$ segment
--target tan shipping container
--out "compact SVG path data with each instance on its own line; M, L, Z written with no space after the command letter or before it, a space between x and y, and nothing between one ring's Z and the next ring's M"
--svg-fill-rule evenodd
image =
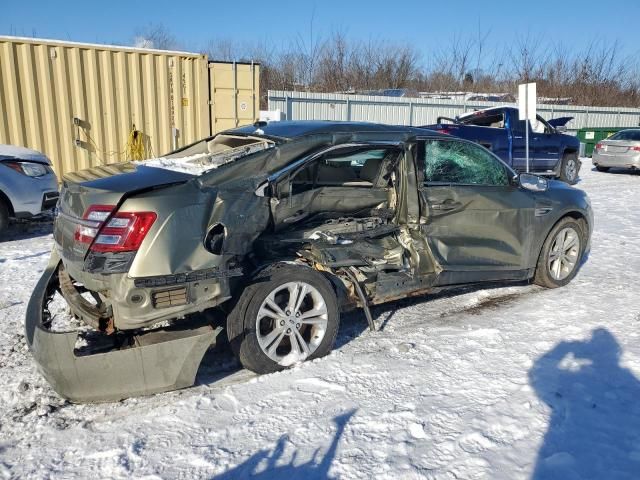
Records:
M259 65L254 63L233 63L209 62L209 69L211 104L210 120L213 133L255 122L259 116Z
M51 158L57 175L93 166L108 164L141 156L147 158L158 156L224 129L253 122L257 117L259 82L259 65L209 62L206 55L189 53L0 36L0 143L19 145L41 151ZM135 148L131 136L134 130L139 132L144 151Z

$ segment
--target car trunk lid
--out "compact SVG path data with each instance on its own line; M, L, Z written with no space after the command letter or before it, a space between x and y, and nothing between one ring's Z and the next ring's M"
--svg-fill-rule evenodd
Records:
M623 140L613 140L609 139L601 142L603 147L600 151L600 153L615 154L617 155L622 154L634 154L638 153L640 146L640 142L635 141Z
M113 212L129 196L152 189L183 183L194 178L193 175L130 163L124 163L97 167L65 175L63 179L54 231L54 239L59 252L64 261L79 264L83 263L91 243L77 241L82 229L99 229L102 222L87 217L87 212L91 206L113 206Z

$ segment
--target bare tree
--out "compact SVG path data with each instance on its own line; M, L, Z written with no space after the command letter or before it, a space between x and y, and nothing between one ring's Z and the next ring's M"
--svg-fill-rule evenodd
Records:
M215 39L208 43L206 51L212 59L228 61L254 61L261 64L262 107L266 107L267 90L309 90L323 92L358 92L391 88L406 88L418 91L465 91L515 94L518 83L532 81L538 82L538 95L552 101L569 101L576 104L595 105L640 106L640 82L638 54L621 56L618 43L594 42L582 51L571 49L560 43L555 44L529 34L519 37L512 43L490 44L490 30L484 30L478 24L478 31L466 37L455 34L450 42L440 42L445 46L426 56L424 66L416 45L409 43L391 43L377 39L365 42L348 37L344 31L335 30L325 38L316 34L312 14L308 33L295 35L284 47L271 46L267 40L245 45L229 39ZM147 36L155 47L166 48L176 40L163 28L147 29Z
M162 24L148 24L147 26L136 29L132 42L133 46L140 48L150 48L166 50L174 50L179 48L179 44L173 34Z

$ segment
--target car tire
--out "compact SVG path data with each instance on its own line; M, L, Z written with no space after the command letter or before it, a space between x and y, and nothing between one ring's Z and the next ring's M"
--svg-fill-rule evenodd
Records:
M547 288L556 288L564 286L570 282L578 272L584 251L586 242L582 223L570 217L563 217L550 231L542 247L536 267L534 283Z
M580 164L576 153L569 154L565 154L562 161L560 171L560 179L568 184L573 185L577 183Z
M0 200L0 234L1 236L8 227L9 221L9 209L5 202L1 199Z
M227 319L227 333L232 350L245 368L260 374L270 373L283 370L303 361L323 357L332 350L338 331L340 318L336 294L331 284L324 275L308 267L285 264L277 264L264 270L244 289Z
M596 170L600 172L608 172L610 169L610 167L605 167L596 165Z

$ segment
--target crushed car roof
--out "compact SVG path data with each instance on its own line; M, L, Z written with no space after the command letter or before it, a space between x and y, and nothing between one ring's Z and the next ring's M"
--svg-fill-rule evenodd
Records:
M391 125L363 122L321 121L284 121L280 122L258 123L227 131L227 134L232 133L258 135L262 135L285 138L294 138L314 134L345 132L413 132L417 135L420 134L424 135L426 129L421 129L416 127L396 125ZM433 135L438 135L435 131Z

